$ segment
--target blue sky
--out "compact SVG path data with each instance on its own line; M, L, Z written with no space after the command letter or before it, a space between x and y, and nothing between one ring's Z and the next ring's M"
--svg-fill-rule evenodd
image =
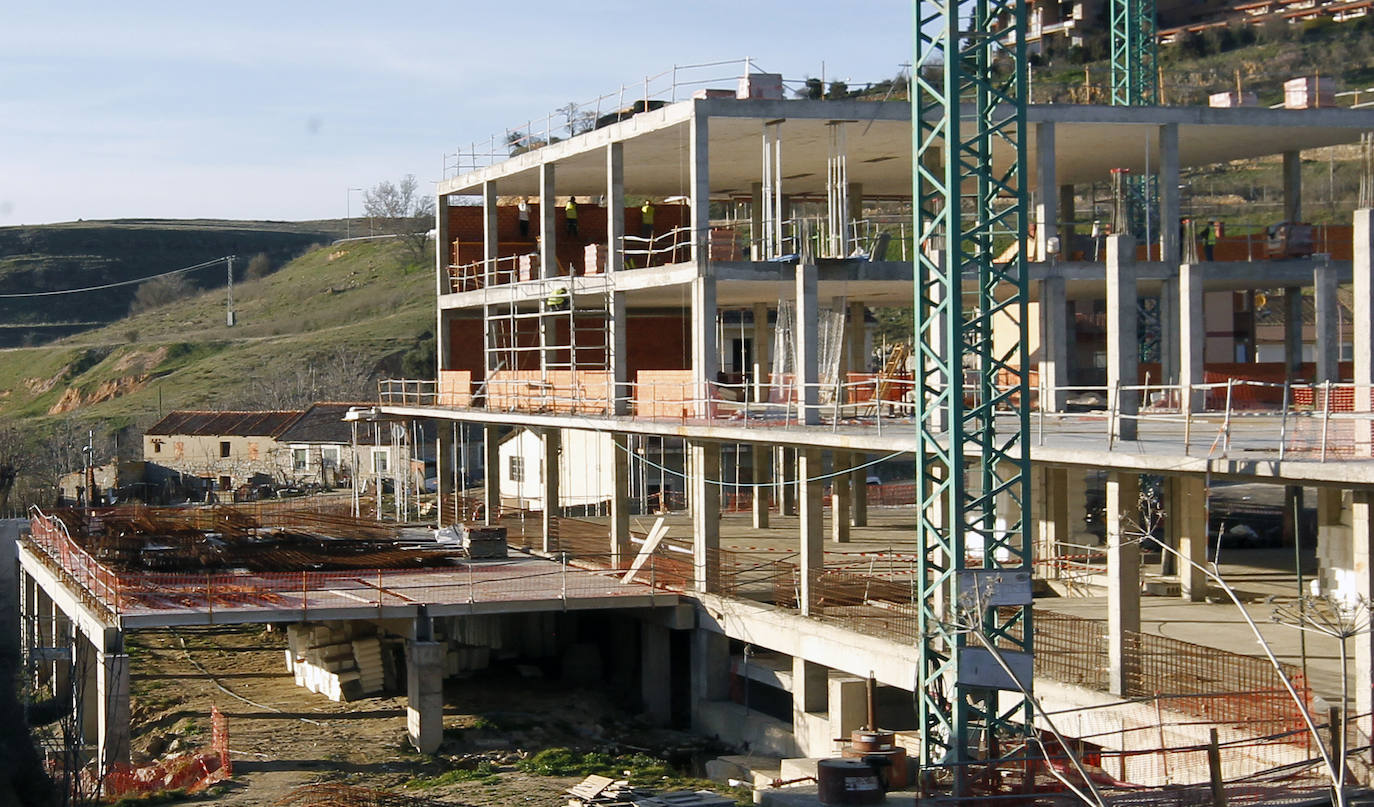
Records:
M891 77L910 56L910 1L880 0L765 2L701 0L673 3L600 0L477 2L192 2L174 3L10 3L0 14L0 225L121 217L300 219L342 217L348 201L347 190L414 173L426 189L442 176L443 155L573 101L585 101L674 66L752 57L760 68L794 80L821 74L858 83Z

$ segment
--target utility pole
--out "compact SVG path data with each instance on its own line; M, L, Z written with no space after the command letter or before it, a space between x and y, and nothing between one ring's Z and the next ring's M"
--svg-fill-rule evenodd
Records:
M227 265L227 327L233 327L236 323L236 318L233 306L232 287L233 289L233 263L236 256L227 256L225 260Z

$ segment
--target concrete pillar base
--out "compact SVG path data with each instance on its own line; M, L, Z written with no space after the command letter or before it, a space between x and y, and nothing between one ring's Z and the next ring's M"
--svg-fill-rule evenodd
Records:
M694 731L703 725L700 709L703 704L726 698L729 693L730 659L728 637L711 631L698 629L693 632L691 647L691 683L692 723Z
M407 728L411 743L421 754L433 754L440 748L443 737L443 644L430 641L408 641L407 646Z
M643 621L640 625L641 693L644 714L653 725L664 726L671 722L671 635L668 628Z
M129 655L121 653L99 653L96 679L98 755L103 772L118 764L128 764L130 760L130 702Z
M794 740L803 754L808 757L830 755L834 743L829 735L827 668L798 657L793 658L793 730Z

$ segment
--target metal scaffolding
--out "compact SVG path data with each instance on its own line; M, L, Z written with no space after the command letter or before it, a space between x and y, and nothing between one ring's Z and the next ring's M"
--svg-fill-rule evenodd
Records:
M1026 29L1026 0L934 0L916 3L913 84L914 218L917 237L915 307L918 436L917 489L921 542L918 628L922 643L918 701L922 730L921 765L954 764L956 796L965 793L967 764L994 760L1031 724L1029 701L1013 685L975 674L979 632L1015 666L1029 662L1032 638L1029 592L1022 603L1013 585L989 598L989 578L1029 580L1031 557L1023 525L1029 522L1026 317L1027 161L1025 144L1028 80L1024 36ZM992 340L995 320L1019 329L1020 337L1009 351L998 353ZM994 256L1011 245L1019 245L1007 262L997 263ZM1016 677L1029 689L1029 675Z
M1156 7L1156 0L1112 0L1110 8L1111 104L1115 106L1154 106L1160 103ZM1157 210L1158 184L1156 177L1145 175L1124 176L1125 212L1125 229L1118 228L1116 232L1128 232L1148 242L1150 233L1149 211ZM1155 231L1170 224L1157 221Z

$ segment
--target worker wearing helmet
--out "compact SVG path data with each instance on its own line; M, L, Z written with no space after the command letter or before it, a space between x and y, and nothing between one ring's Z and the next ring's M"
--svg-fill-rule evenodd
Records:
M654 230L654 224L655 210L651 201L646 200L641 209L641 236L646 239L652 238Z
M565 206L565 210L566 232L569 237L579 237L578 218L578 209L575 201L575 197L570 197Z
M568 293L566 287L559 287L549 294L545 301L546 310L554 311L565 310L568 305Z

